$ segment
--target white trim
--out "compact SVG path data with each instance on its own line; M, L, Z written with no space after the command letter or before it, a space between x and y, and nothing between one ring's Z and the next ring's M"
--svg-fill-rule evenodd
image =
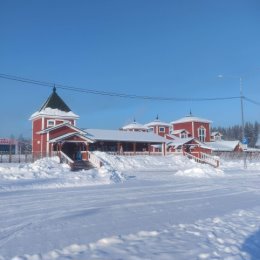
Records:
M195 135L194 130L194 122L192 122L192 137L195 138L194 133Z
M46 125L47 129L49 127L54 127L56 124L56 120L52 119L47 119L47 127ZM49 122L53 122L53 125L49 125Z
M49 131L47 134L46 147L47 156L49 153Z
M64 140L65 139L75 135L76 136L81 137L79 138L85 139L85 141L85 142L92 143L94 142L94 140L85 136L86 135L83 135L77 132L73 132L71 133L67 133L61 136L59 136L48 141L51 143L52 143ZM72 140L70 141L65 141L68 142L84 142L84 141Z
M42 121L41 123L42 125L41 129L42 131L45 127L44 126L45 117L41 117Z
M42 158L43 150L43 135L41 135L41 142L40 140L41 144L41 156Z
M165 127L161 126L158 126L159 130L159 134L160 133L165 133L166 131ZM162 131L159 129L163 129L163 131Z
M198 133L198 138L200 141L201 142L205 142L206 140L207 132L206 128L202 125L197 129ZM203 129L204 130L204 134L205 135L200 135L200 130ZM203 136L203 140L201 140L201 137Z

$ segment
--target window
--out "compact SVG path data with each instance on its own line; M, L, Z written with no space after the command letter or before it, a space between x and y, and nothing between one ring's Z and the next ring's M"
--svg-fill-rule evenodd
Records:
M188 137L186 132L184 131L182 132L180 137L183 138L187 138Z
M165 127L159 127L159 132L165 132Z
M154 130L153 126L152 128L151 126L148 130L148 132L153 132Z
M55 126L55 120L47 120L47 127L50 127Z
M201 142L205 142L206 134L206 129L205 128L201 126L198 130L198 137Z

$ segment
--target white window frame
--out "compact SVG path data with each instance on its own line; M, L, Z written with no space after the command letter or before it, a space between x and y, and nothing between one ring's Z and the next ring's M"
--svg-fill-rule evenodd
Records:
M200 126L198 129L198 138L201 142L205 142L206 138L206 128L204 126ZM204 132L201 132L202 131Z
M165 133L165 127L159 127L159 133ZM163 129L163 130L162 131L162 129Z
M47 127L52 127L56 125L56 121L52 119L48 119L50 120L47 120ZM51 124L50 125L50 123L51 123ZM53 123L53 124L52 125L52 123Z
M180 138L187 138L188 136L186 132L184 130L181 134L180 132Z

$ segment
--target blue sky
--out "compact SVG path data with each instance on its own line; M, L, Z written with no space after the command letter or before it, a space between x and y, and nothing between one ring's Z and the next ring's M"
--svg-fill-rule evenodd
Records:
M177 1L173 0L137 0L57 1L1 0L0 17L0 73L9 74L43 81L54 82L76 87L141 95L186 98L239 96L239 76L243 76L244 95L260 102L260 2L256 0L188 0ZM116 129L136 118L139 123L151 122L158 114L162 121L172 121L188 114L191 108L194 115L213 120L213 126L240 124L240 100L194 102L152 101L99 96L58 89L58 93L66 102L74 112L80 115L79 127ZM32 113L36 111L51 93L51 88L11 81L0 78L1 102L0 101L1 117L0 137L7 137L11 134L31 136L31 125L28 119ZM260 121L260 106L245 102L245 121ZM220 79L216 76L220 74L228 76Z

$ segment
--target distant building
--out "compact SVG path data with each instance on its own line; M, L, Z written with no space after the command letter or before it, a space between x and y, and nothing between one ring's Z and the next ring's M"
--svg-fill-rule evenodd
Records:
M217 141L221 141L222 140L222 136L223 136L220 132L216 131L218 132L212 132L211 135L211 140L212 142Z
M147 132L148 130L148 128L146 126L136 122L135 118L133 122L122 127L120 130L127 131L142 132Z
M147 131L150 131L160 136L164 137L168 139L170 139L166 137L170 134L170 129L171 125L169 123L163 122L160 120L159 119L158 114L156 118L154 121L150 122L145 125L149 130Z
M190 113L191 114L187 116L177 120L171 122L173 130L173 131L177 131L177 130L181 131L186 130L187 132L188 137L192 137L197 139L201 142L210 142L211 137L210 130L210 125L212 121L194 116Z
M14 139L10 138L0 138L0 153L9 154L17 154L18 152L18 141Z

